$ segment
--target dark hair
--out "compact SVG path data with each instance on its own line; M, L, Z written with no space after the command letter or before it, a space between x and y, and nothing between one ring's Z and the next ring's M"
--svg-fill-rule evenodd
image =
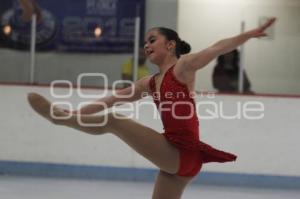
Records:
M180 39L177 32L171 29L163 27L157 27L153 29L157 29L159 33L165 36L167 40L172 41L170 40L174 40L176 42L176 46L175 53L177 58L179 58L181 54L186 54L190 52L191 50L191 46L186 42Z
M225 56L228 56L229 54L233 54L232 64L231 62L231 64L236 68L240 67L239 66L239 62L240 60L239 51L236 49L232 50L234 51L229 52L218 57L217 61L218 65L224 65L225 63Z

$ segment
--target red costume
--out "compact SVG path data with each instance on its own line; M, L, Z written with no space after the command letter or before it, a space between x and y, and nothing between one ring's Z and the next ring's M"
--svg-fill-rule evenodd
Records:
M204 143L199 140L199 123L196 111L194 99L186 85L177 80L173 72L174 65L166 72L163 78L159 92L160 93L156 93L155 77L157 74L151 77L149 84L152 94L153 99L160 113L165 132L163 134L169 142L179 150L180 154L180 168L176 175L183 176L193 176L197 175L201 168L203 163L214 162L222 162L233 161L237 158L235 155L218 150Z

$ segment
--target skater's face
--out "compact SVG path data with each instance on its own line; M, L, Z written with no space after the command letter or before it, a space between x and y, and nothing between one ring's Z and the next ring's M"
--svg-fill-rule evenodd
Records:
M175 42L173 41L168 41L165 36L160 33L157 29L152 29L146 34L146 38L144 48L146 57L153 63L156 64L160 63L166 56L170 56L170 50L174 49L175 47Z

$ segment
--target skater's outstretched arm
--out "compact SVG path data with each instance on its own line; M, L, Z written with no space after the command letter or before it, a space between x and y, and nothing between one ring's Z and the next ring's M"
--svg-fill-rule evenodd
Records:
M197 53L194 53L182 56L182 57L179 61L183 66L186 70L195 71L204 67L211 61L221 55L230 52L247 41L252 38L257 38L266 36L268 35L264 32L275 22L276 18L271 18L264 24L254 29L238 35L233 37L221 40L210 47L207 48Z
M79 114L77 113L84 114L92 114L103 111L105 108L109 108L117 104L120 105L120 102L123 103L136 101L140 99L144 96L144 94L149 92L148 83L149 85L150 76L141 79L137 81L129 87L119 90L117 90L115 95L108 96L97 100L88 105L83 107L79 110L76 110L72 112L75 114ZM102 105L105 104L105 106Z

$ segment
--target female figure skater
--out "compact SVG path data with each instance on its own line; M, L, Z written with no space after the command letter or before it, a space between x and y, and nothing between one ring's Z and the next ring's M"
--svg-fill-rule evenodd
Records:
M39 114L55 124L62 125L73 128L92 135L100 135L108 132L114 134L125 142L136 151L157 166L160 170L156 180L152 198L155 199L179 199L181 196L186 186L201 169L202 163L211 162L219 162L234 161L236 156L213 148L199 140L199 129L197 116L195 112L195 106L194 101L190 94L194 89L195 75L196 71L207 65L212 60L220 55L224 54L231 51L248 40L254 38L266 36L265 30L272 25L275 19L270 19L267 23L257 28L234 37L222 40L201 52L180 56L182 54L189 53L190 49L188 44L180 40L176 32L166 28L153 28L146 34L145 49L145 53L152 63L156 64L159 68L160 72L156 75L143 78L134 83L134 86L117 91L118 95L128 95L133 87L135 92L133 96L126 99L115 96L104 97L91 104L84 107L81 110L75 111L69 119L59 120L51 117L50 111L51 107L51 103L41 96L32 92L28 96L29 102L33 109ZM98 103L106 103L107 107L111 107L117 102L134 101L140 99L145 91L153 95L154 101L160 110L165 132L161 134L130 119L126 118L120 119L122 115L115 113L111 113L104 115L92 115L95 113L103 110L103 106ZM77 117L86 124L94 124L102 122L107 118L106 124L100 127L91 127L81 126L78 121ZM55 107L53 109L55 116L66 116L68 113L62 109ZM156 97L155 93L160 93L159 98ZM176 94L180 92L180 96ZM177 103L177 107L173 105Z

